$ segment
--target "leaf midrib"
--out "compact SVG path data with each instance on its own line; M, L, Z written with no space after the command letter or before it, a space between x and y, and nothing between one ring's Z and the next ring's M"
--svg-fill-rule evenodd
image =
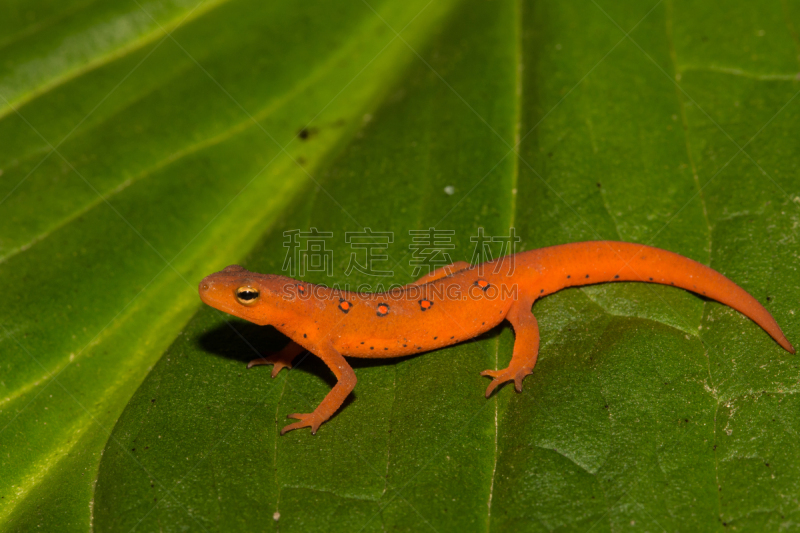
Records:
M185 15L175 17L171 20L164 24L157 24L151 31L128 43L88 61L80 66L60 73L37 87L32 87L11 101L4 99L0 104L0 120L13 113L45 94L66 83L98 68L129 55L156 41L160 35L164 35L153 50L166 41L175 30L191 22L231 0L204 0Z
M225 130L207 138L179 149L141 172L136 176L123 181L107 191L100 191L101 196L97 196L82 207L59 221L46 231L36 236L29 241L4 255L0 255L0 264L44 241L51 235L98 206L107 202L126 189L166 167L182 159L224 142L255 127L263 129L260 122L267 118L300 93L310 87L321 78L333 70L361 41L355 38L348 41L347 45L339 48L306 76L300 79L283 93L275 98L266 106ZM280 150L267 166L273 162L298 138L296 134L285 146L279 146ZM138 100L134 100L114 114L94 126L91 131L105 123ZM68 134L54 149L52 143L45 158L49 157L69 136ZM368 29L376 24L366 24ZM357 32L356 38L365 32ZM3 118L0 112L0 121Z

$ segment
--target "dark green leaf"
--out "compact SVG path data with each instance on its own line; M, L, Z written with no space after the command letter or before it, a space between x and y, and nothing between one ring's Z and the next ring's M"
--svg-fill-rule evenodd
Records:
M0 286L4 293L0 411L0 517L4 529L368 531L399 530L474 531L791 530L800 517L799 364L751 321L727 307L673 288L640 284L601 285L563 291L535 303L543 340L539 363L520 394L506 386L487 401L481 370L506 366L515 336L506 326L466 343L416 357L374 362L352 360L359 382L349 402L313 436L305 429L278 436L290 413L311 411L331 388L334 376L312 355L270 380L268 368L245 369L245 362L286 343L278 332L197 307L196 282L231 262L260 272L280 273L286 251L283 232L292 229L332 231L333 277L312 271L303 279L324 283L405 283L412 280L409 230L435 228L455 231L451 260L471 261L478 227L496 236L517 228L521 250L580 240L611 239L652 244L709 264L747 289L772 312L792 342L798 343L800 188L798 165L800 10L794 3L706 5L682 2L618 3L433 2L336 5L232 2L57 5L41 1L11 4L0 41L0 195ZM345 231L393 231L385 278L344 274L351 254Z

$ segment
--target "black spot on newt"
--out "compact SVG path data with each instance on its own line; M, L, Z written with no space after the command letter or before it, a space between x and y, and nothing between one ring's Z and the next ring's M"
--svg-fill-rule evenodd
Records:
M432 301L425 299L421 299L423 300L419 300L419 303L421 311L426 311L432 307L433 303Z
M614 278L617 279L619 278L619 275L615 275Z
M390 309L388 305L384 303L382 303L377 306L377 316L382 317L386 316L388 314L389 310Z

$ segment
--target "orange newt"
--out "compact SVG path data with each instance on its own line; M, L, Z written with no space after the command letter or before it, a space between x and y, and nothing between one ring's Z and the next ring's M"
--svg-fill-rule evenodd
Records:
M677 254L649 246L613 241L595 241L554 246L515 254L476 266L461 261L438 269L408 285L382 293L345 292L276 275L252 273L235 264L205 278L198 287L201 300L215 308L260 325L272 325L292 340L284 349L268 357L252 360L248 366L273 364L272 378L306 350L321 358L336 376L338 382L312 413L288 415L298 421L285 426L281 432L309 426L313 434L339 408L356 384L356 375L343 356L366 358L400 357L437 349L473 338L508 320L515 331L515 343L509 367L499 370L484 370L481 375L493 378L486 391L487 398L498 385L513 380L517 391L536 363L540 341L537 321L532 312L533 301L568 287L615 281L651 282L683 288L732 307L756 322L785 350L796 353L772 316L758 301L726 277L707 266Z

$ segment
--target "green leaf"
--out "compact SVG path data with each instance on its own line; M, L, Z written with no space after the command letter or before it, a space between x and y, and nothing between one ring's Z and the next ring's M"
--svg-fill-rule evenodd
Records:
M332 232L333 276L311 271L303 279L324 284L411 282L410 230L454 230L451 260L471 261L477 228L498 236L515 226L522 250L580 240L611 239L652 244L709 264L759 298L797 345L800 190L797 131L800 9L794 3L709 5L680 2L624 3L396 2L340 4L232 2L59 3L10 2L0 29L0 288L8 305L0 307L0 530L342 530L723 530L726 526L748 531L791 529L800 518L799 364L751 321L727 307L670 287L615 283L561 291L534 304L543 339L539 362L519 395L506 386L487 401L479 371L507 365L515 337L508 326L443 350L398 360L352 361L359 382L349 402L313 436L305 429L278 436L287 414L312 410L330 389L334 376L312 355L270 380L268 368L245 369L245 361L283 346L282 335L199 306L195 285L205 275L237 261L253 271L281 273L285 252L283 231L313 227ZM365 228L394 233L383 278L345 273L352 254L344 233Z
M9 531L34 527L85 530L93 521L94 483L101 454L116 421L130 397L199 306L196 284L205 274L245 255L261 235L352 135L413 55L386 27L385 23L360 6L344 7L233 2L208 7L192 3L173 15L184 22L172 34L157 13L151 17L161 33L156 39L133 36L117 52L99 48L85 71L70 81L63 70L39 70L41 94L20 108L31 88L20 83L21 73L39 64L62 66L62 41L52 42L52 23L90 50L95 44L97 24L84 24L86 17L102 17L109 24L134 24L118 13L105 13L98 4L72 6L81 16L47 19L19 30L18 41L34 39L42 50L35 60L13 55L11 40L1 52L7 73L0 78L3 100L9 110L0 122L0 200L0 283L6 304L0 308L2 368L0 375L1 519ZM424 5L378 5L382 17L401 27L413 22ZM443 13L446 6L433 6L407 30L410 44L420 40ZM145 4L128 14L136 20L147 13ZM297 136L304 126L314 133L305 140ZM33 5L19 6L23 13L37 13Z

